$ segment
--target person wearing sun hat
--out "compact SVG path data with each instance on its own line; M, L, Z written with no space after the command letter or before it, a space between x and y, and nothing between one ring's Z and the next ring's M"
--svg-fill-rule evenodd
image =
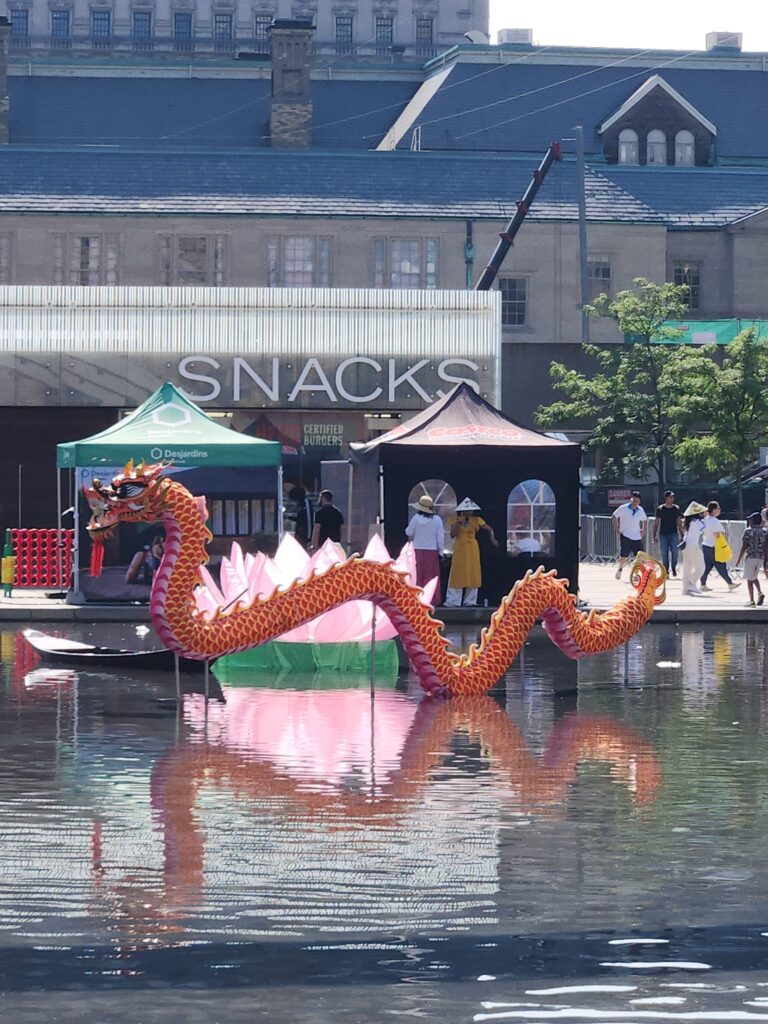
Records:
M482 576L479 547L476 534L482 529L490 535L491 543L498 549L498 542L491 527L477 514L481 507L469 498L465 498L456 508L457 515L449 520L451 535L455 540L451 569L448 585L446 603L446 607L476 606L478 590L482 584Z
M435 511L433 499L427 495L421 495L417 501L410 506L416 511L406 528L406 535L413 544L416 564L416 582L418 586L423 587L436 577L438 581L433 601L435 605L441 604L440 575L440 564L439 559L444 547L444 527L440 515Z
M691 501L683 513L684 523L683 539L680 546L683 558L682 591L684 595L693 596L701 595L698 582L704 570L704 557L701 546L704 530L703 516L707 511L707 507L695 501Z

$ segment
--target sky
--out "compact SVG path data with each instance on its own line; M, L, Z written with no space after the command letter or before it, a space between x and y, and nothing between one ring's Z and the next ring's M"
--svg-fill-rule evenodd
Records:
M510 0L490 0L491 18L491 41L496 42L496 31L501 28L529 28L533 30L533 40L537 45L592 46L611 46L634 49L656 48L688 51L705 49L705 35L711 31L742 32L744 50L768 51L768 16L763 0L733 0L726 4L719 0L699 0L694 4L676 4L667 0L645 0L640 4L625 0L593 6L570 0L551 0L540 7L524 8Z

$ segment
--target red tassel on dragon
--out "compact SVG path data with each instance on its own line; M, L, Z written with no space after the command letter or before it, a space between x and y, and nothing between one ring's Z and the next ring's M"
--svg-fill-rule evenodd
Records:
M428 694L466 696L481 694L493 687L516 658L534 624L540 617L550 639L571 659L601 653L621 645L638 632L650 618L654 608L664 600L665 571L659 563L645 554L638 556L630 576L634 592L603 613L579 611L565 580L540 568L517 582L493 615L479 642L463 655L454 653L418 589L388 563L371 562L356 556L264 598L207 614L196 609L193 593L201 584L200 567L208 562L206 546L210 539L205 499L193 497L181 483L162 474L167 464L134 466L130 461L108 488L101 485L86 493L94 512L88 529L97 552L103 539L121 522L163 522L167 534L164 555L153 581L149 610L155 631L169 649L187 658L207 660L259 646L352 599L369 600L382 609L395 627L422 686ZM95 554L91 565L98 566L101 558Z

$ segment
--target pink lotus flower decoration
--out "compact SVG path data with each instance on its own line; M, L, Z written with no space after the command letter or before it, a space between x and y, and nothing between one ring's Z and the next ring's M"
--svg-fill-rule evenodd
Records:
M226 704L212 703L207 707L194 697L185 701L185 717L195 732L205 732L205 742L212 746L225 746L245 758L270 761L281 774L293 777L298 785L318 791L330 788L344 788L349 784L381 787L401 768L403 751L420 704L399 692L377 691L374 709L368 690L310 691L274 691L267 689L225 687Z
M249 604L257 597L264 599L270 596L279 588L285 588L295 581L325 572L332 566L346 560L346 554L340 546L329 540L310 557L292 535L285 534L273 559L261 553L244 555L238 543L233 544L229 556L222 559L219 586L205 567L200 568L202 583L194 592L195 606L207 618L219 611L226 614ZM376 615L375 636L377 641L393 639L397 634L388 617L368 601L351 600L343 605L322 614L315 619L282 635L279 639L286 642L329 643L371 641L372 615ZM392 567L404 573L414 585L416 580L415 557L412 545L407 543ZM392 560L380 537L374 534L363 555L368 560L384 563ZM431 604L438 580L432 580L422 590L422 600L427 605Z

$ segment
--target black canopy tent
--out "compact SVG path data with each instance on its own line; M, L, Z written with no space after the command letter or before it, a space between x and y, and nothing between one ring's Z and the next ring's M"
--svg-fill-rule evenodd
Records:
M405 539L404 531L412 511L409 507L410 492L425 480L445 481L459 500L469 496L481 506L483 518L492 526L501 546L498 557L484 557L485 596L496 601L526 569L542 564L568 578L575 592L578 581L581 446L521 426L495 409L464 382L440 400L411 419L370 442L351 445L351 460L353 465L352 538L354 548L361 549L374 522L383 523L384 540L392 555L399 551ZM554 551L545 553L507 550L508 499L514 488L528 480L546 483L554 496Z

